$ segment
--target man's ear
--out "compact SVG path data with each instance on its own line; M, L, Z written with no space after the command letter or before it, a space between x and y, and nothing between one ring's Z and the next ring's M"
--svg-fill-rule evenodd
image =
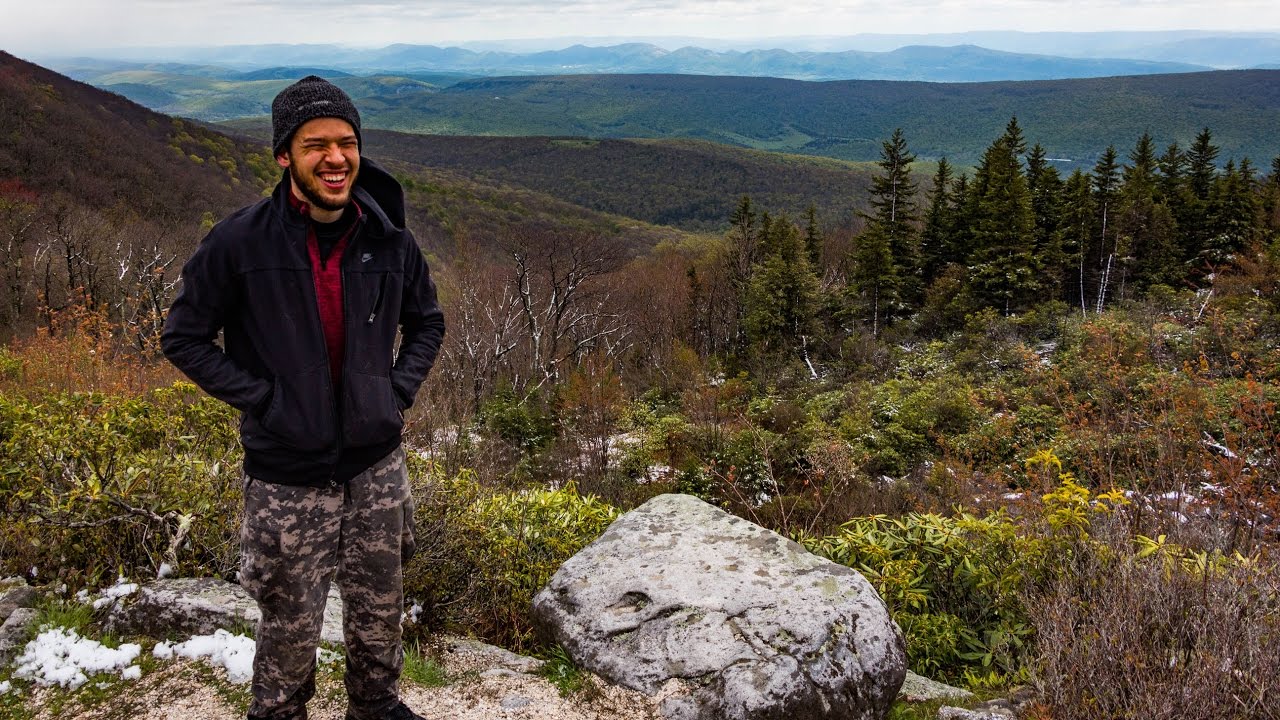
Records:
M290 161L287 153L281 153L277 154L275 158L278 164L282 168L288 168L290 165Z

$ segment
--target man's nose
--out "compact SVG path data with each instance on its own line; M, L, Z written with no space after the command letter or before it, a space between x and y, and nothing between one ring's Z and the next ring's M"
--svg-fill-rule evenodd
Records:
M345 158L340 145L336 143L332 143L326 147L325 160L332 163L340 164L345 162Z

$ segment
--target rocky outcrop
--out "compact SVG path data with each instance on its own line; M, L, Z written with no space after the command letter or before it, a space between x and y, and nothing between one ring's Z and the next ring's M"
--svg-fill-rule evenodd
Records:
M663 715L674 720L762 720L766 718L870 720L884 717L906 674L903 637L873 587L856 572L813 555L792 541L687 495L662 495L620 518L597 540L564 564L534 600L534 614L541 631L565 648L578 665L610 681L649 694L672 693L662 704Z
M214 578L182 578L157 580L142 586L135 593L119 598L110 609L105 625L107 631L121 635L143 635L160 638L182 635L186 636L211 634L217 630L255 624L261 616L256 604L244 589L238 585ZM340 645L343 640L341 621L342 604L336 585L330 588L321 639Z

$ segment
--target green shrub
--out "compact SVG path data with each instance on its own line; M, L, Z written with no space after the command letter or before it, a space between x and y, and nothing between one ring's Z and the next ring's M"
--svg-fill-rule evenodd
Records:
M0 532L0 561L6 574L26 573L33 567L42 581L56 576L73 587L113 579L116 573L154 575L163 564L183 563L185 571L220 576L234 568L240 485L240 450L236 441L234 410L201 394L190 384L181 383L130 398L90 393L51 392L28 398L0 397L0 502L9 521Z
M910 666L918 673L958 680L968 668L993 666L1005 672L1017 672L1022 659L1022 644L1031 635L1020 595L1027 583L1044 574L1045 546L1041 540L1021 536L1015 523L1000 512L981 519L964 513L955 517L913 513L897 518L874 516L854 519L844 524L838 532L823 538L806 538L808 549L861 572L881 594L891 614L906 633Z
M406 571L406 592L425 604L428 626L459 628L508 647L525 648L535 644L529 614L533 596L545 585L561 564L598 536L619 514L616 509L590 496L581 496L572 484L557 490L529 490L512 493L490 494L477 485L468 472L452 478L417 478L416 494L421 498L415 518L419 536L429 539Z

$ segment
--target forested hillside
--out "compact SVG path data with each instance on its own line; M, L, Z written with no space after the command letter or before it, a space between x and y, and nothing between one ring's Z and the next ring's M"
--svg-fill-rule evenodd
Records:
M444 168L492 183L523 188L598 211L691 230L721 230L739 197L749 195L765 205L798 217L812 204L826 224L848 223L864 206L872 165L758 151L701 141L520 137L431 136L369 129L363 132L367 150L372 157L397 159L430 168ZM262 120L245 120L218 125L266 141L271 127Z
M596 137L685 137L765 149L861 160L875 159L880 141L901 126L922 158L945 157L964 165L978 162L982 145L1014 114L1055 159L1091 164L1114 138L1136 137L1145 132L1188 144L1202 127L1212 127L1225 157L1269 158L1276 153L1274 138L1280 137L1280 82L1276 71L1226 71L1207 73L1072 80L958 84L865 81L811 82L773 79L654 75L614 75L476 79L457 83L434 95L410 94L386 98L386 106L369 114L370 126L421 133L483 135L566 135Z

